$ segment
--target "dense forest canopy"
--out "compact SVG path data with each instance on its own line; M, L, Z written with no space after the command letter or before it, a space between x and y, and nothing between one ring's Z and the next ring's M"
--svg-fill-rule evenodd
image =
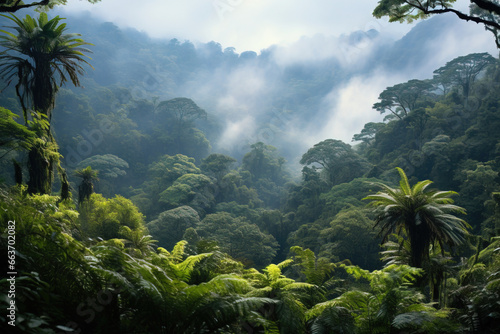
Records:
M425 44L429 43L428 31L445 31L451 22L439 17L422 22L397 43L383 39L374 31L361 31L333 41L345 47L371 44L369 57L355 67L334 56L303 62L277 60L288 50L274 47L259 52L238 53L215 42L200 44L176 40L153 40L142 33L95 20L87 14L65 19L51 13L52 6L66 1L2 2L0 12L17 12L20 6L46 5L45 11L2 16L0 36L0 249L3 257L0 278L0 304L7 313L0 318L2 333L491 333L499 331L500 263L500 61L485 49L456 55L427 69ZM311 144L307 131L325 126L328 108L323 107L336 89L392 70L406 79L382 87L371 103L374 117L344 140L332 134ZM408 21L451 10L454 1L380 1L373 15ZM496 7L482 23L496 32ZM498 7L497 1L472 1L487 12L484 2ZM471 16L485 16L472 7Z

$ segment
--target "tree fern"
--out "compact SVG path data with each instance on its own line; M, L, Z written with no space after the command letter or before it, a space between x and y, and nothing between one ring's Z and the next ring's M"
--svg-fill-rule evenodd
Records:
M455 247L465 242L465 237L470 226L462 219L454 214L465 214L465 210L459 206L453 205L453 200L449 197L457 194L452 191L425 191L432 182L428 180L419 182L411 188L403 169L397 168L401 178L398 189L393 189L385 184L377 183L382 189L380 192L367 196L365 200L371 200L370 205L376 207L376 226L381 226L381 234L383 242L387 241L388 236L395 232L399 234L405 233L410 242L410 266L422 267L422 262L428 259L430 247L435 244L439 244L443 250L444 245Z
M335 333L352 334L356 333L355 328L356 330L354 318L351 313L347 308L341 307L330 307L325 310L311 322L310 329L312 334L322 334Z
M316 259L314 252L309 249L305 249L305 250L298 246L290 247L290 251L294 254L295 258L294 262L295 262L298 267L300 267L301 271L305 276L307 282L313 284L320 285L326 281L329 275L334 269L335 265L331 263L325 259Z

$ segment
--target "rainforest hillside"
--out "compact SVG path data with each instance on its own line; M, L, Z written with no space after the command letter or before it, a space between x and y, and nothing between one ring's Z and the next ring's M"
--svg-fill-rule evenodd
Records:
M7 311L0 324L4 333L493 333L499 330L500 266L500 60L487 50L474 50L445 59L430 58L432 41L444 37L455 23L438 15L417 25L403 38L395 42L371 29L320 41L325 49L334 44L341 52L299 61L293 58L293 47L272 46L265 50L238 52L221 44L152 39L145 34L94 19L89 13L64 19L49 13L31 12L1 16L0 63L0 247L3 258L0 274L0 305ZM366 115L356 111L356 96L348 109L331 111L349 96L338 93L353 85L370 86L374 77L392 73L370 103L369 119L358 126L346 123L350 114ZM314 45L318 40L303 38L298 45ZM346 132L325 131L332 124Z

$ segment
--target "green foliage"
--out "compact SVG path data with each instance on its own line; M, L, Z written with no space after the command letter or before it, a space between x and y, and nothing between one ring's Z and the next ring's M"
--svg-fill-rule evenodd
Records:
M175 128L181 128L190 127L194 121L198 119L207 117L207 113L202 109L197 106L191 99L185 98L176 98L174 99L160 102L156 107L157 114L161 123L163 118L167 121L172 121L175 123L171 125Z
M251 208L263 206L263 200L259 198L259 194L255 188L249 188L244 182L242 175L244 173L239 173L235 171L231 171L222 178L218 183L218 187L219 191L217 195L218 199L222 202L235 202L240 205L246 205Z
M299 283L283 275L281 270L292 263L288 260L277 265L273 264L269 265L260 273L254 269L244 276L251 281L253 286L258 287L248 295L255 296L272 298L277 301L277 305L266 311L268 318L271 322L265 330L274 330L280 333L299 333L305 331L305 311L309 303L313 304L322 298L317 286L306 283Z
M128 244L132 251L137 251L139 257L147 255L154 251L154 246L158 241L153 239L152 235L146 235L146 230L141 228L134 230L125 225L121 226L118 232L125 238L123 241L126 246Z
M235 159L229 156L221 154L214 153L202 160L200 167L201 171L205 174L209 176L214 178L219 181L228 173L230 172L232 166L236 161Z
M56 143L50 132L51 113L54 107L56 95L61 85L69 80L76 86L80 86L79 75L85 73L81 63L90 65L85 58L85 53L90 51L82 47L89 44L78 38L78 34L66 34L66 24L59 24L61 18L57 17L50 20L45 13L41 13L37 21L28 15L22 20L13 15L9 16L1 15L13 22L15 26L11 27L17 34L0 29L0 46L5 49L0 55L0 77L9 83L17 78L15 89L21 105L25 121L29 129L34 131L38 137L31 147L28 156L28 167L29 177L28 188L30 193L50 194L53 178L53 169L57 166L60 170L60 174L65 175L59 164L59 156ZM67 187L67 181L63 177L64 187ZM27 120L30 113L33 121Z
M3 149L30 149L31 143L35 137L35 133L24 126L17 123L15 120L18 116L8 110L4 108L0 107L0 147Z
M369 144L374 140L376 135L379 130L385 127L385 123L381 123L369 122L364 125L364 127L359 134L357 134L353 135L352 141L361 141L365 143L365 144Z
M344 315L346 319L345 327L348 332L356 332L383 333L395 330L416 330L425 328L427 332L437 333L454 332L456 327L451 320L447 318L449 312L445 310L437 310L430 305L422 303L425 297L410 286L423 271L404 265L393 265L383 269L371 272L352 266L345 267L346 271L357 279L366 279L370 284L369 291L350 290L336 298L316 305L307 312L307 317L318 330L326 326L332 330L339 326L339 316Z
M42 191L50 194L52 174L61 156L49 130L50 114L54 113L57 137L68 157L85 143L92 144L92 157L78 153L79 173L87 187L77 213L70 201L47 195L27 195L25 186L0 191L1 247L7 247L4 221L15 219L19 227L19 299L19 329L30 334L70 329L86 333L261 333L397 333L498 332L498 214L499 126L498 65L485 53L456 58L435 72L434 80L413 80L384 89L374 107L381 112L391 111L395 117L388 123L369 123L353 139L363 141L355 147L330 139L317 144L302 156L302 180L293 183L277 148L258 142L243 156L239 170L233 169L237 159L221 154L209 154L210 144L222 130L192 99L180 98L160 102L139 92L173 97L175 84L199 78L182 66L198 62L192 44L173 41L159 52L148 49L147 44L135 43L132 54L139 52L162 60L155 77L144 79L145 70L123 65L120 71L102 70L87 81L85 97L64 89L52 113L53 98L63 81L78 79L82 66L66 78L55 75L41 91L53 88L41 101L26 126L16 124L14 113L0 107L0 145L8 149L36 149L30 161L47 164L31 168L44 174ZM476 255L466 260L468 247L462 246L461 261L452 262L447 250L466 241L468 224L452 214L462 214L465 206L473 226L492 242L477 238ZM372 218L377 222L385 241L383 259L389 262L383 270L370 271L380 266ZM130 87L98 87L93 81L115 76L132 78ZM109 183L101 188L108 194L124 194L110 199L91 192L97 169ZM97 297L109 296L109 303L98 306L91 322L79 312ZM62 27L59 20L40 19L12 20L23 25ZM431 181L412 182L419 179L434 179L436 187L461 191L456 207L449 197L456 192L428 191ZM24 109L34 108L35 100L22 85L17 87ZM393 12L417 2L379 1L379 6ZM108 23L104 32L119 41L130 38ZM12 86L1 101L13 111L17 110ZM13 63L5 62L1 69L4 79L15 78ZM148 92L136 84L142 80L154 86L157 78L166 82ZM85 62L84 42L74 35L72 42ZM378 209L373 213L363 208L362 198L371 199ZM110 54L118 44L96 47L96 54ZM399 188L384 185L396 180L395 166L404 166L406 174L399 169ZM288 105L296 103L297 97L285 96L278 98ZM214 42L215 55L235 58L235 53L218 51ZM103 141L99 140L86 129L100 129ZM272 260L284 260L289 248L293 258L274 265ZM422 17L424 13L401 11L402 15ZM2 43L15 41L14 35L7 33ZM333 264L341 259L359 266ZM7 290L7 280L0 280L0 288ZM31 74L24 73L23 83L29 83ZM371 196L378 185L383 190ZM78 57L70 60L83 66ZM420 265L423 271L405 264Z
M129 164L124 160L114 155L110 154L106 154L104 155L95 155L86 159L82 160L77 166L77 168L84 168L88 166L93 167L91 168L99 172L101 178L115 178L126 175L125 169L129 168Z
M464 98L464 102L467 103L470 95L473 89L476 78L490 65L496 61L489 53L474 53L466 56L458 57L449 62L444 66L434 71L434 81L439 82L443 87L449 85L454 86L458 86L461 88L461 92Z
M325 258L316 258L315 254L309 249L302 249L302 247L294 246L290 250L293 255L295 265L299 266L301 268L301 272L305 277L307 283L318 285L318 286L324 283L330 277L330 273L334 271L334 265Z
M80 223L83 236L89 238L101 238L106 240L120 237L120 227L125 226L135 231L144 229L144 216L139 212L137 208L130 200L118 195L111 199L107 199L99 194L92 194L89 199L81 203L79 210L80 212Z
M427 93L432 89L432 85L429 80L423 81L414 79L409 81L406 83L398 84L394 86L386 88L379 96L380 103L378 102L373 105L373 109L377 110L382 114L388 111L392 112L392 116L401 119L408 116L409 113L416 108L421 97Z
M194 159L180 154L173 156L165 155L156 162L149 167L149 171L151 174L160 185L162 187L173 184L174 181L183 175L188 173L193 174L199 174L200 170L196 167L194 163Z
M186 229L195 227L200 221L199 215L194 209L189 206L180 206L180 207L166 211L160 214L157 219L153 220L146 224L147 227L153 236L159 240L159 246L166 248L172 248L177 242L181 240Z
M376 232L373 228L373 221L367 217L369 213L365 210L352 206L339 212L330 223L330 227L320 231L321 245L319 256L326 257L331 261L336 260L349 260L354 264L367 269L374 269L380 267L380 263L378 254L379 248L379 243L376 237Z
M378 251L377 241L372 230L371 218L372 214L365 210L362 200L375 189L373 184L377 179L370 179L358 178L351 181L334 186L328 191L319 180L319 175L310 173L303 183L303 187L295 195L294 201L304 201L296 208L296 212L287 216L293 220L287 224L292 226L288 236L287 244L309 248L322 257L328 258L332 262L349 259L355 263L369 269L374 269L380 266L377 255ZM353 243L360 247L352 247Z
M497 332L500 328L500 317L498 313L498 299L500 295L499 273L500 265L500 256L499 249L500 243L498 238L494 238L492 243L479 253L479 257L483 263L472 262L462 270L460 285L450 295L450 307L457 308L457 319L467 331L478 333L483 332Z
M252 264L258 267L268 264L276 255L277 243L273 236L263 233L257 225L250 223L242 218L235 218L224 212L213 214L207 215L198 225L196 229L200 237L217 241L222 250L227 253L232 257L247 264Z
M493 192L491 196L492 200L487 201L485 204L488 208L492 214L489 218L485 220L482 226L483 235L489 237L500 235L500 192Z
M258 179L265 178L269 178L275 182L279 181L281 165L285 162L276 156L276 148L261 142L251 145L252 150L243 157L242 168L250 172L254 178Z
M373 183L377 182L378 180L374 178L357 178L347 183L343 183L332 187L326 192L320 195L320 198L324 201L324 205L322 214L322 218L329 220L336 215L343 209L348 209L352 207L361 207L364 205L362 199L375 190L375 187Z
M99 289L99 282L93 274L88 272L89 268L84 257L84 247L70 236L75 229L78 213L65 203L58 203L59 197L44 195L25 195L25 189L17 187L10 190L0 187L0 229L2 233L0 240L0 247L7 255L8 235L8 221L15 221L15 240L16 258L15 267L19 273L16 279L16 296L17 318L20 328L25 329L30 333L41 332L53 328L58 324L65 324L81 299L91 297L92 293L88 289ZM0 281L0 286L8 292L8 283L5 278ZM3 308L8 299L1 297L0 302ZM62 300L64 296L67 307L62 307ZM50 261L45 260L50 257Z
M167 153L174 154L182 153L200 159L206 156L210 150L210 144L203 132L195 128L195 122L201 120L207 120L207 113L193 101L187 98L176 98L166 101L161 101L156 105L154 117L155 123L153 127L154 134L162 144L168 146Z
M189 283L192 275L195 269L195 266L203 260L215 255L212 253L205 253L189 256L185 258L185 249L188 241L181 240L176 244L171 253L161 247L158 249L159 253L158 255L154 255L152 261L162 267L168 272L170 276L184 282Z
M455 178L460 180L461 185L459 190L461 195L460 203L467 209L468 215L475 221L484 221L486 212L484 205L491 197L491 194L495 191L500 188L500 184L498 182L498 173L492 166L492 162L486 163L480 163L476 161L469 160L464 163L463 168Z
M311 328L311 333L315 334L319 334L335 332L348 334L352 334L356 333L355 328L355 323L354 318L347 308L338 306L333 306L325 309L318 315L314 317L312 321Z
M170 254L163 250L157 255L148 250L139 257L137 252L128 253L118 240L104 241L87 249L70 235L75 226L78 213L56 203L58 199L47 195L24 196L17 187L9 193L1 188L0 197L2 230L6 229L7 220L16 220L16 245L19 273L16 282L21 283L16 290L16 304L18 308L16 325L30 333L50 332L50 328L73 328L88 332L139 331L157 332L166 329L169 333L216 332L239 325L241 320L260 325L266 321L255 311L276 304L272 299L245 295L253 289L245 279L235 275L218 275L205 283L194 285L186 284L190 276L202 261L214 256L213 254L202 254L184 258L185 242L179 243ZM140 250L140 245L150 246L151 241L147 236L137 240L140 231L123 226L120 232ZM91 309L95 310L91 317L79 315ZM7 244L6 234L0 240L3 250ZM7 289L8 282L3 278L0 285ZM23 273L21 268L29 268L31 273ZM45 261L44 256L50 256L52 261ZM96 194L91 199L97 200ZM32 303L34 297L38 302ZM0 302L4 306L3 297Z
M379 2L373 13L374 17L380 18L384 16L388 16L391 22L398 21L402 22L406 21L411 22L416 19L420 19L427 18L429 14L425 14L425 9L433 9L438 4L443 7L451 7L456 0L442 1L426 1L421 5L420 3L413 1L408 2L400 0L385 0ZM424 7L420 8L420 6Z
M392 234L385 243L381 245L385 250L380 252L381 260L387 262L386 266L394 264L401 265L405 264L410 263L411 245L408 239L405 239L402 235Z
M284 196L285 190L283 186L289 178L288 172L283 168L286 161L283 157L279 156L276 148L260 142L251 145L251 151L243 156L240 174L248 188L252 186L256 189L260 199L264 202L267 207L274 208L278 208L281 204L281 200Z
M436 0L420 1L386 0L382 0L374 10L373 14L377 19L385 16L389 17L389 21L393 22L397 21L410 23L418 19L424 19L434 14L453 13L462 20L470 21L483 24L486 30L490 31L494 34L497 47L500 47L499 24L500 7L496 0L471 0L470 13L463 12L454 8L453 5L457 0L450 0L440 1Z
M301 164L306 165L319 164L323 169L324 176L330 185L336 185L341 183L348 182L357 177L361 177L368 169L367 162L353 150L350 145L346 144L339 140L328 139L326 140L314 145L314 147L309 149L302 157L300 161Z
M136 190L134 195L130 198L142 209L140 210L149 216L155 216L166 209L169 209L176 205L180 205L186 203L191 199L191 186L182 182L177 183L173 189L164 193L163 200L165 202L173 201L170 207L166 207L159 202L161 193L166 191L169 187L173 186L175 181L185 174L201 174L200 170L194 163L194 159L181 154L178 154L174 156L164 155L157 161L151 164L148 169L149 175L148 180L144 182L140 189ZM176 190L181 190L180 194L176 194ZM199 179L196 175L195 179Z
M320 174L314 166L311 168L305 166L302 171L303 176L303 180L302 184L290 187L287 203L287 211L294 211L294 220L298 221L302 225L305 222L317 220L323 212L324 206L324 202L322 198L322 193L328 190L328 183L320 177ZM300 225L295 227L297 229Z
M172 208L184 205L188 205L192 207L202 214L206 211L210 210L214 203L213 184L210 178L202 174L184 174L175 181L172 185L162 192L161 191L159 201L168 205L167 206Z

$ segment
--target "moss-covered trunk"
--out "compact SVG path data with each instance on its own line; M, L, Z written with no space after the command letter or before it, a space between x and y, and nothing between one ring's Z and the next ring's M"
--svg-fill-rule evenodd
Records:
M47 143L40 139L33 145L28 154L28 172L29 176L28 187L28 192L31 194L50 194L51 192L53 178L54 158L47 150Z

